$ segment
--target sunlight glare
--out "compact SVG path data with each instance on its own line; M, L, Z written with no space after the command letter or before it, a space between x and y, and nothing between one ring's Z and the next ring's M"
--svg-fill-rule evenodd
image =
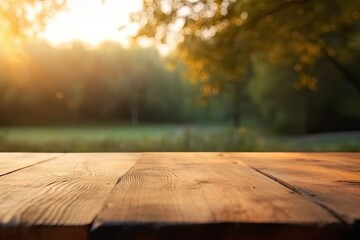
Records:
M129 1L109 0L104 1L98 0L87 0L86 2L83 0L68 0L68 9L60 13L51 20L49 22L44 33L41 34L42 37L54 44L59 44L75 40L79 40L91 45L96 45L105 40L112 40L117 41L125 45L129 45L129 37L135 33L137 29L136 25L130 23L129 14L140 10L142 6L142 0L136 0Z

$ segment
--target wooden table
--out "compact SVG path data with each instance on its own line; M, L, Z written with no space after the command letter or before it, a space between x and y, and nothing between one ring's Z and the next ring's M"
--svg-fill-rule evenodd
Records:
M59 240L78 240L87 239L102 240L125 239L312 239L360 239L360 153L90 153L84 154L30 153L0 153L0 240L15 240L19 239L40 240L44 239Z

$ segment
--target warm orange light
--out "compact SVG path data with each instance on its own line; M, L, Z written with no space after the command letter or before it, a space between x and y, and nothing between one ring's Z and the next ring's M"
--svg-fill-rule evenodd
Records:
M12 79L12 81L25 82L29 74L28 74L22 70L26 68L26 71L30 71L34 74L41 74L38 67L25 50L23 46L23 40L21 36L15 35L11 32L5 29L0 29L0 45L1 59L6 66L3 70L5 75L9 76L9 79Z

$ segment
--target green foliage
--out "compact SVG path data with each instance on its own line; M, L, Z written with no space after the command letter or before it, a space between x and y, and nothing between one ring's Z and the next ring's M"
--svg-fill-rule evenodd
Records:
M271 65L262 57L258 57L256 61L255 76L251 81L249 87L249 92L255 104L264 125L268 130L279 133L294 134L303 134L322 131L343 131L359 128L359 116L360 96L354 88L349 84L342 80L342 75L331 67L329 63L323 59L318 60L316 64L319 76L318 87L314 90L305 89L299 90L296 80L296 72L290 69L296 59L289 57L276 65Z
M295 134L304 133L305 120L306 116L304 96L304 93L299 91L295 91L294 86L295 85L296 73L283 66L272 66L260 59L256 63L255 73L256 72L255 76L251 81L248 89L253 100L259 112L261 120L266 128L270 131L282 133L290 133Z
M199 94L198 87L193 85L182 77L180 68L169 72L166 62L154 48L144 49L136 47L125 49L117 43L106 42L95 48L90 48L79 42L70 43L58 48L52 47L45 42L33 41L18 46L19 52L10 58L5 55L0 55L0 124L54 124L96 122L174 122L204 120L220 120L225 116L221 112L221 99L215 100L210 99L208 105L204 106L196 102L196 98Z
M281 72L277 80L273 76L271 85L279 83L289 87L281 87L282 91L270 90L274 93L280 93L259 108L265 119L273 124L275 129L280 131L301 132L311 128L308 123L310 118L316 119L316 113L309 118L309 111L302 109L302 103L298 112L288 108L283 105L274 103L289 96L295 103L309 98L307 94L293 94L292 84L298 90L308 90L316 93L319 88L319 82L327 81L316 63L326 61L341 77L337 84L342 85L341 81L346 82L360 94L360 84L359 73L354 66L360 55L359 39L360 35L360 2L356 0L292 0L267 1L231 0L176 0L168 1L146 0L142 11L135 15L133 20L141 25L137 37L150 37L159 42L177 41L179 55L189 67L189 76L200 83L200 87L208 90L202 92L206 96L212 93L211 89L215 88L227 95L233 112L234 123L237 124L240 115L239 111L244 111L239 102L248 101L245 88L253 77L257 62L253 60L259 55L266 55L268 73ZM255 76L257 83L251 84L259 88L259 93L269 86L266 74ZM281 64L282 59L292 57L291 65ZM283 106L286 108L271 111L269 105L276 106ZM293 115L298 117L296 121L292 123ZM353 114L355 108L351 107L350 114ZM265 102L257 96L257 101ZM295 128L305 124L305 128ZM289 79L289 83L285 83L285 78ZM327 99L320 97L315 100ZM297 83L292 82L297 78Z
M252 55L266 51L276 60L291 53L296 55L296 61L300 64L299 73L303 73L299 78L311 73L311 65L318 57L325 56L340 65L354 60L352 51L359 51L359 46L360 2L355 0L346 1L338 0L299 0L289 1L285 0L277 1L219 0L197 0L193 1L183 0L164 1L148 0L144 2L144 9L135 16L133 20L141 25L138 37L146 36L155 38L159 41L170 41L174 35L179 39L179 47L180 55L190 66L194 76L201 80L207 80L209 75L215 72L220 72L223 77L218 83L222 85L240 78L245 78L249 73L249 66ZM308 78L308 81L300 81L302 87L314 89L314 79ZM349 81L360 90L360 84L358 80L354 81L348 76ZM340 67L339 71L346 71Z
M125 49L115 43L107 42L96 48L89 48L78 42L65 45L61 48L55 48L43 42L20 42L7 40L6 45L1 45L0 66L0 124L59 124L95 122L162 122L227 121L231 118L237 126L244 115L256 115L267 129L276 132L297 134L322 131L359 129L360 115L359 79L360 41L360 2L353 0L292 0L267 1L229 0L174 0L170 1L146 0L142 11L134 15L134 21L141 23L138 37L149 36L159 42L174 41L178 42L178 49L165 62L154 48L142 49L135 47ZM42 1L39 11L48 13L41 22L45 23L48 16L61 9L64 1ZM32 9L34 1L13 1L11 9ZM1 26L10 21L25 31L31 31L30 25L2 17ZM0 3L0 14L5 15L5 11L7 3ZM174 71L169 71L169 62ZM52 6L56 2L60 6Z

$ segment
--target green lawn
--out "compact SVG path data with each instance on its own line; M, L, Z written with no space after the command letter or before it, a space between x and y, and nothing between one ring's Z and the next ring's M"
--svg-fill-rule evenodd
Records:
M244 127L237 129L232 128L228 125L219 125L211 124L195 125L159 124L157 125L141 125L137 126L125 125L104 126L58 127L14 127L0 128L0 151L28 151L59 152L81 152L136 151L360 151L360 132L344 133L332 133L289 137L269 136L264 134L260 129L253 126Z
M157 138L169 134L174 134L183 126L171 125L143 125L137 126L127 125L119 126L100 126L64 127L20 127L0 128L0 138L10 141L40 141L44 142L49 141L58 141L81 140L87 140L100 141L105 139L130 140L136 140L150 137Z

